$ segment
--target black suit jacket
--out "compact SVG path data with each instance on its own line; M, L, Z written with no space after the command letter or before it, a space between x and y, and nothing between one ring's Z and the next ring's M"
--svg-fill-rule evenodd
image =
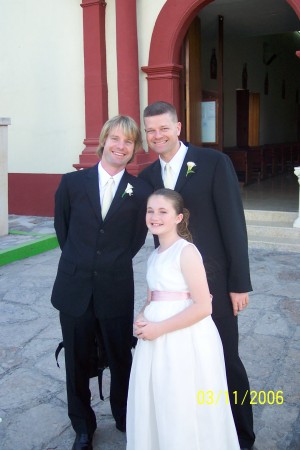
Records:
M104 220L102 221L99 191L98 170L98 165L88 169L69 173L64 175L55 195L55 219L54 223L57 236L62 252L54 285L51 299L53 306L62 312L76 317L82 315L87 308L92 295L97 316L101 318L110 318L133 314L134 295L132 259L144 243L147 232L145 221L146 201L151 191L150 186L143 180L130 175L126 170L121 180L110 208ZM129 182L133 187L133 195L123 194Z
M247 292L252 290L250 278L247 234L244 214L237 177L230 159L222 152L211 149L197 147L189 145L175 188L183 197L185 206L190 212L190 223L189 227L193 237L193 241L202 255L207 274L210 290L213 296L213 313L215 317L227 314L232 314L232 308L228 292ZM141 172L140 177L144 179L151 184L154 190L163 187L160 161L158 160ZM187 175L187 162L193 162L197 165L193 169L194 173Z

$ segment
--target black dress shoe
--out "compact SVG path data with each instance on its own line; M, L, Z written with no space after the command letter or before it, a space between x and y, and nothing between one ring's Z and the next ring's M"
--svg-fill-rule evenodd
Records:
M73 445L72 450L93 450L92 442L92 438L90 435L86 434L76 434L76 437Z

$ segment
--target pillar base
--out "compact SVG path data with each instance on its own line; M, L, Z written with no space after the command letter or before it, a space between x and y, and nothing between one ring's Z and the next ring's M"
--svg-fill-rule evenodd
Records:
M136 154L134 159L126 168L129 173L136 176L154 160L151 158L151 154L142 150ZM79 157L79 163L72 164L76 170L80 170L85 169L91 167L99 162L99 157L96 153L96 148L99 146L97 141L97 147L87 147Z
M300 217L299 217L294 221L293 226L293 227L300 228Z

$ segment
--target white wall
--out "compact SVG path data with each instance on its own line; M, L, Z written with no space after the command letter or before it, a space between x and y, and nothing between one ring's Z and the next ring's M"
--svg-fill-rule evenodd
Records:
M9 142L8 171L14 173L62 173L73 170L72 164L78 162L78 156L84 148L83 141L85 137L84 106L84 74L82 13L81 0L0 0L0 30L1 52L0 83L0 116L11 118L8 141Z
M0 36L1 44L0 87L0 116L12 118L8 138L9 146L8 167L9 173L62 173L73 170L72 164L76 163L84 147L85 129L83 34L81 0L0 0ZM225 146L235 145L235 89L241 86L241 71L244 61L248 64L249 89L261 93L261 143L295 140L295 91L300 79L300 60L293 55L288 55L288 61L283 59L285 41L276 42L276 37L269 37L271 45L283 47L278 49L279 56L269 68L269 96L263 95L263 82L265 71L262 61L262 44L266 37L252 40L225 41L224 92L225 115L224 122ZM115 0L110 0L106 7L106 38L109 117L118 113ZM137 0L138 49L139 67L147 66L152 35L156 20L166 0ZM217 47L216 42L206 42L202 49L203 77L203 89L216 90L216 82L209 78L208 66L212 47ZM140 99L141 125L143 111L148 102L147 94L148 86L145 73L140 69ZM282 77L286 78L286 99L282 100L280 94ZM284 71L292 63L293 71Z

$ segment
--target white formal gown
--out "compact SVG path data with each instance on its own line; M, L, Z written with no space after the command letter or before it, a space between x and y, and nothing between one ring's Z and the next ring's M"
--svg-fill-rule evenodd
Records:
M229 401L222 345L217 329L210 316L187 328L169 333L151 341L139 340L134 355L129 387L127 413L127 450L239 450L239 445ZM156 248L148 259L147 280L150 290L158 293L159 300L154 300L145 308L144 315L148 321L161 321L174 315L188 307L192 301L187 294L188 289L180 269L180 257L182 249L190 243L181 238L160 254Z

